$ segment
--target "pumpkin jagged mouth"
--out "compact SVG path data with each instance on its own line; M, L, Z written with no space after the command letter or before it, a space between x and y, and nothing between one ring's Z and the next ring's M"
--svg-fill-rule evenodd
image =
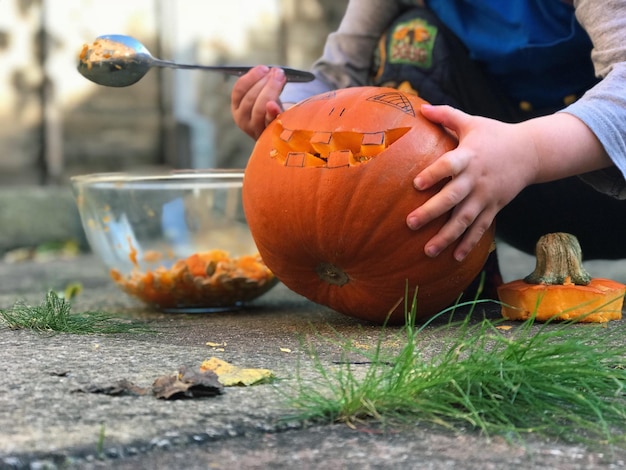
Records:
M410 130L410 127L392 129L378 132L364 133L345 131L330 132L322 131L292 130L281 127L274 138L273 147L269 155L283 166L333 168L358 165L369 161L381 153Z

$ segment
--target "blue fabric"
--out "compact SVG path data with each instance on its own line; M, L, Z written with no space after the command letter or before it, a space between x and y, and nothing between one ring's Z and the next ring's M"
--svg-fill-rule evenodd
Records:
M472 58L484 64L488 73L498 81L506 93L515 100L528 101L538 108L563 104L563 97L572 94L581 94L596 83L590 55L592 46L589 37L576 20L573 6L561 0L428 0L427 5L440 19L467 47Z

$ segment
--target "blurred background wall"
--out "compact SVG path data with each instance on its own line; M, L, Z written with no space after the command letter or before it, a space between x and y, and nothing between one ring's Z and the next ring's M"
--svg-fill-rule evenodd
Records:
M0 0L0 188L18 185L65 185L71 175L98 171L148 170L166 168L244 167L253 144L252 140L235 126L230 115L230 92L234 79L196 71L154 69L137 84L126 88L106 88L87 81L76 72L77 56L83 44L92 42L98 35L115 33L131 35L142 41L155 56L178 61L208 64L280 64L307 69L321 53L326 35L336 29L348 0L88 0Z

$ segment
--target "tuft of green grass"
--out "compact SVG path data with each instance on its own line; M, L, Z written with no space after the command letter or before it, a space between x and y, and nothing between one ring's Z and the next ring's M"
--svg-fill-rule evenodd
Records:
M470 322L471 313L481 301L466 302L455 307L471 307L464 321L447 323L441 336L448 342L430 357L424 355L420 344L421 334L430 322L416 328L415 296L412 305L406 309L407 321L403 330L404 346L392 357L385 357L381 348L381 339L372 352L357 351L347 339L343 345L345 354L357 352L368 357L367 366L352 364L348 361L332 365L323 362L313 350L312 355L315 370L319 377L314 385L299 378L295 392L289 399L298 412L295 418L312 421L343 422L352 425L362 421L394 422L394 420L431 422L453 430L472 428L486 434L518 439L531 433L545 437L557 437L567 442L624 444L626 423L626 348L624 341L626 330L623 324L611 325L559 323L535 324L532 318L508 331L498 329L499 321L482 320L475 323ZM451 313L449 309L439 314Z
M134 332L146 332L150 331L145 325L121 320L107 313L95 311L90 311L79 313L72 313L70 301L60 296L55 291L49 291L46 295L45 299L40 305L34 306L27 305L23 302L16 302L10 309L0 309L0 318L10 329L29 329L44 332L58 332L76 334L88 334L103 333L108 334Z

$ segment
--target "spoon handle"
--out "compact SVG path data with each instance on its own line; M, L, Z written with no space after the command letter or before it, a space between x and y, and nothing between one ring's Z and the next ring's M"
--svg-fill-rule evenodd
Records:
M254 66L211 66L197 65L181 64L164 60L159 60L155 59L151 65L163 67L185 69L196 69L208 71L220 72L229 75L237 76L238 77L248 72ZM284 67L280 67L284 72L288 82L308 82L314 80L315 76L311 72Z

